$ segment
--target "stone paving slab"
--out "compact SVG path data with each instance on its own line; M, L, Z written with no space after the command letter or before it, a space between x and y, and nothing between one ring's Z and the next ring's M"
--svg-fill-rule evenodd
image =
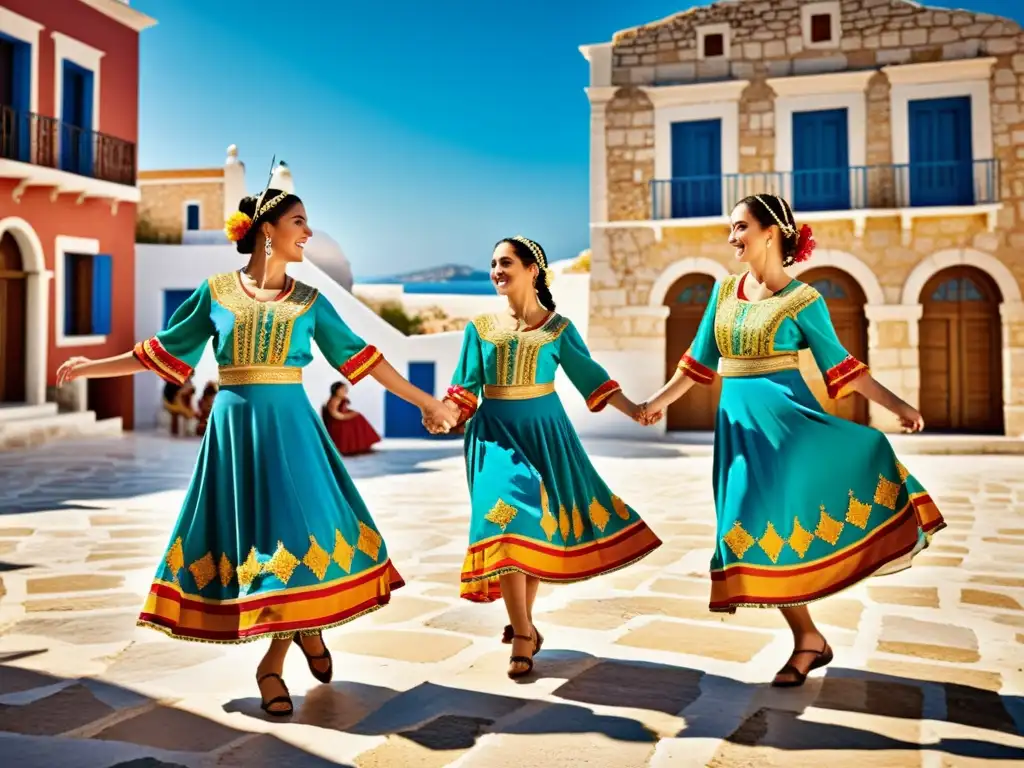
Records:
M288 722L271 721L262 714L252 674L265 645L225 646L176 642L133 623L190 476L197 443L137 435L5 455L0 460L0 755L20 767L325 766L428 768L711 766L968 766L1024 762L1024 457L907 455L903 462L925 483L951 523L911 570L856 586L811 608L837 653L835 662L796 691L778 691L765 685L789 653L789 633L777 611L742 610L732 616L708 613L707 563L715 536L709 459L683 447L607 441L587 443L597 467L614 490L638 509L666 545L630 569L581 584L541 588L535 615L546 641L535 676L519 683L504 676L509 649L498 642L506 618L502 604L474 605L458 599L458 572L465 546L468 508L460 447L452 443L386 442L382 451L347 463L407 582L388 607L325 634L338 670L333 685L316 686L299 654L290 654L285 671L297 712Z

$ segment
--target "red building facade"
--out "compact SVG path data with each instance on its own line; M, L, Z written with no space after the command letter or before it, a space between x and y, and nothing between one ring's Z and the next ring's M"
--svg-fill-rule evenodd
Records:
M140 32L156 22L120 0L5 0L0 8L0 403L38 403L69 398L55 389L55 369L70 356L101 357L129 350L134 342L134 234L139 191L136 183ZM120 416L128 429L132 424L132 383L128 379L89 381L85 406L102 418Z

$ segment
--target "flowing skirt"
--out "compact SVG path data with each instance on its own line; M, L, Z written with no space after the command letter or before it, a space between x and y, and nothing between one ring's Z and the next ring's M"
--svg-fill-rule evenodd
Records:
M946 525L926 490L901 465L884 433L824 413L798 371L785 371L761 376L724 379L716 425L714 449L714 479L718 534L711 566L711 610L730 612L741 606L780 607L805 604L838 592L870 575L890 573L909 566L911 558L927 546L932 534Z
M189 489L138 622L181 639L231 643L317 631L349 621L388 603L391 591L404 583L389 559L384 542L301 384L257 384L223 387L217 395Z
M519 572L550 582L576 582L628 566L653 551L662 543L631 507L611 492L592 465L556 393L529 400L484 400L466 428L465 457L471 500L470 543L462 570L461 597L476 602L490 602L501 598L500 575Z
M343 456L350 456L363 454L371 451L373 446L382 439L365 417L358 413L352 414L350 418L343 420L330 417L325 408L322 415L326 429L339 453Z

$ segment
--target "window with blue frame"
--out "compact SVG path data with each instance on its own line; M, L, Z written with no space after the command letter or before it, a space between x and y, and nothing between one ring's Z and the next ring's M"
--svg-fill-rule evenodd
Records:
M186 230L191 231L198 231L200 228L200 213L201 211L199 203L189 203L186 207Z
M908 105L910 206L974 205L975 200L971 108L970 96L909 101Z
M31 96L31 45L24 41L0 33L0 157L27 162L29 158L31 132L29 127Z
M844 210L850 209L850 181L848 129L848 111L844 108L792 113L793 162L792 201L795 210L804 211Z
M93 162L93 133L92 128L93 116L94 72L67 60L62 60L62 94L60 137L61 169L82 175L91 175Z
M98 255L66 253L64 257L64 335L69 337L76 336L105 335L110 334L112 311L112 257L103 253Z

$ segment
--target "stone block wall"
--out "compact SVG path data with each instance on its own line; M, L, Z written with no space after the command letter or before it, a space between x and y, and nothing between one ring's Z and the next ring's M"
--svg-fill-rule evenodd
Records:
M654 178L654 106L644 88L732 79L750 80L739 101L739 173L771 172L775 166L774 92L766 80L785 76L876 69L866 88L866 165L893 164L890 83L883 66L993 57L990 87L993 154L999 163L999 208L992 228L985 211L952 217L914 220L909 238L898 213L868 218L861 232L849 216L812 223L819 248L849 256L867 266L881 294L881 303L866 307L869 323L869 361L878 380L908 401L917 405L921 385L917 331L921 310L918 296L904 296L907 279L923 270L956 264L978 265L1010 290L1003 290L1003 363L1006 432L1024 435L1024 313L1019 297L1024 290L1024 34L1015 22L989 15L933 9L898 0L841 0L841 38L837 48L807 50L802 42L800 0L724 3L691 10L615 36L610 80L618 90L606 105L607 221L640 222L652 218L649 182ZM665 323L652 290L664 273L682 260L707 259L735 272L725 226L655 228L654 226L592 227L592 284L589 341L595 351L648 349L664 354ZM731 26L730 59L724 62L701 61L697 51L697 26L726 22ZM883 207L896 205L893 175L881 173L868 175L870 199ZM883 428L896 428L894 419L872 407L872 422Z
M157 236L179 242L183 232L186 201L201 203L200 230L215 230L223 228L224 194L224 183L193 182L147 183L140 185L141 200L138 206L138 217L140 228Z

